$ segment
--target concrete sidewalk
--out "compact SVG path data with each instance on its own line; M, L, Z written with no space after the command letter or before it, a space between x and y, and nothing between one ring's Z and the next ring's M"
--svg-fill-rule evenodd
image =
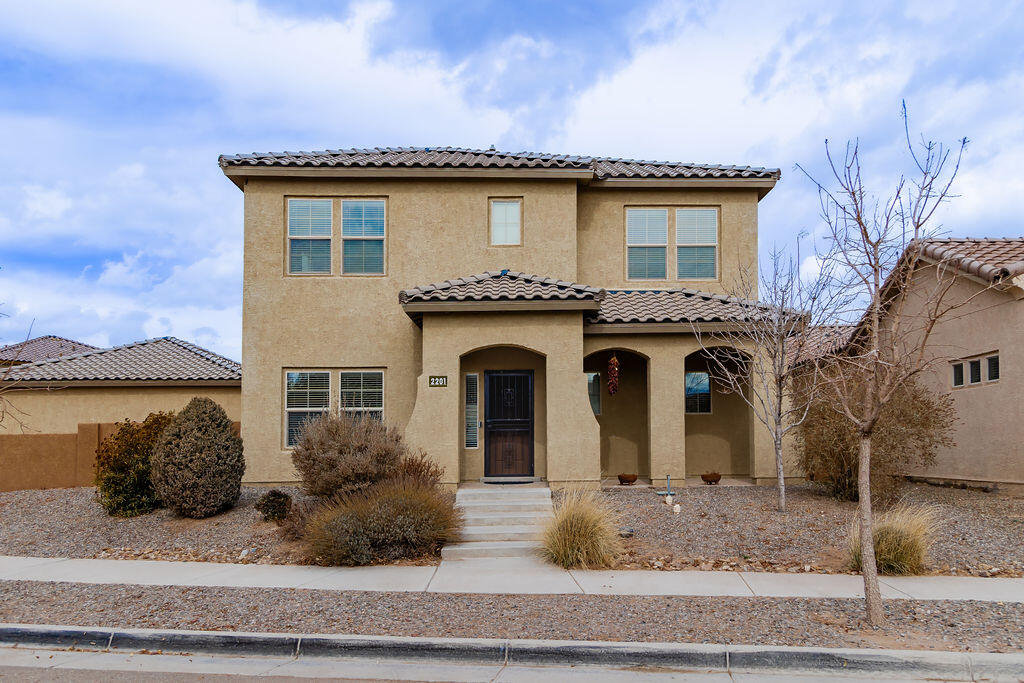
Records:
M288 565L272 565L132 560L80 559L0 556L0 580L183 586L268 587L327 590L515 594L555 594L849 598L863 597L859 575L840 575L707 571L629 571L563 570L530 558L444 561L438 566L395 566L340 568ZM935 600L969 600L1024 603L1024 579L935 576L915 577L885 577L881 580L883 597L894 599Z

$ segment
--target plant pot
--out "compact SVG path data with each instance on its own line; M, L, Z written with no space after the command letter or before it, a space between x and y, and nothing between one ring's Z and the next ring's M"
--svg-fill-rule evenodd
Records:
M637 479L638 474L617 474L620 485L631 485L635 483Z
M701 474L701 478L705 484L712 485L718 484L721 478L721 474L716 472L709 473L705 473Z

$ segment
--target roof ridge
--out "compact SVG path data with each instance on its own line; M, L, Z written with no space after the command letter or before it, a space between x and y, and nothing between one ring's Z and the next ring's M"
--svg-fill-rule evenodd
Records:
M82 346L86 346L92 349L101 349L104 347L100 347L73 339L57 335L46 334L36 337L30 338L20 342L14 342L0 347L0 351L18 346L45 339L54 339Z
M241 364L238 362L192 343L173 336L157 337L154 341L164 340L169 341L205 359L215 363L227 369L233 369L240 368Z
M87 356L96 355L141 345L160 340L165 338L152 338L111 347L103 348L96 348L92 350L55 358L50 358L23 364L19 366L19 369L46 365L50 364L79 358Z

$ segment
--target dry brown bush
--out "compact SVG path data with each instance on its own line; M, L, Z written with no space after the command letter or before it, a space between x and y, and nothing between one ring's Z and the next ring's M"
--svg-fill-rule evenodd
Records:
M916 575L926 572L928 556L935 534L939 526L940 514L937 506L913 505L899 505L880 515L876 521L873 533L876 562L879 573L890 575ZM849 550L851 568L861 572L861 550L859 524L852 524Z
M591 568L611 566L622 550L618 529L618 518L611 510L600 502L592 491L576 489L565 491L555 509L554 516L545 529L542 542L542 554L547 560L564 568Z

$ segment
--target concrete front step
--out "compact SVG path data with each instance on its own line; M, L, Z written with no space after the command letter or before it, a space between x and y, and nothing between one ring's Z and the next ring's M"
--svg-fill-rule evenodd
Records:
M518 501L514 500L497 502L481 501L458 501L456 505L467 514L495 514L499 513L528 514L551 514L552 508L550 501Z
M529 501L543 501L550 502L551 498L550 488L513 488L497 487L496 490L486 489L459 489L455 495L458 502L486 502Z
M542 537L543 527L539 525L505 525L501 526L464 526L460 537L465 541L537 541Z
M454 560L484 558L532 557L537 554L538 543L531 541L512 541L500 542L478 541L466 541L447 545L442 548L442 560Z
M495 513L489 509L485 511L475 511L471 512L463 508L465 526L491 526L520 525L545 526L553 516L550 508L545 511L540 510L520 513L499 511Z

